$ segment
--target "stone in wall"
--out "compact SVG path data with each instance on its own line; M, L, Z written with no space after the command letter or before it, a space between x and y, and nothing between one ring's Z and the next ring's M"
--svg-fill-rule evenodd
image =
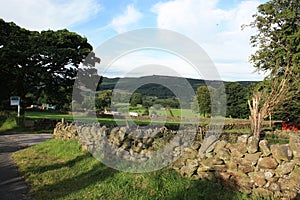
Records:
M237 138L237 142L235 143L240 144L247 144L249 136L247 135L242 135Z
M250 172L248 175L253 183L254 183L255 186L259 187L263 187L267 182L265 178L264 172L260 171L258 172Z
M201 158L201 157L206 156L204 155L213 151L217 141L218 141L218 137L214 135L209 135L211 136L207 137L204 139L202 144L199 150L198 156Z
M249 154L250 153L252 154L257 152L258 151L259 139L260 138L252 136L251 137L250 136L248 140L248 144L247 148Z
M276 168L278 164L274 158L268 157L262 157L264 158L260 158L258 161L258 167L262 169L276 169Z
M74 125L72 124L67 124L59 122L60 123L57 123L55 128L54 129L53 134L53 138L63 140L76 139L78 138L78 134L76 129Z
M230 150L232 152L236 151L244 155L247 151L247 144L240 144L234 143L236 144L228 143L226 146L226 148Z
M271 152L268 146L268 141L266 140L261 140L259 143L259 145L260 149L264 156L268 156L272 153Z
M276 173L280 176L286 175L292 172L295 166L295 165L294 161L290 161L292 162L285 162L279 165L276 169Z
M225 148L223 148L219 149L216 153L216 157L224 161L230 160L230 152L229 150Z
M288 144L278 145L280 144L274 144L276 145L271 145L271 147L270 148L273 156L279 164L282 161L290 161L293 155L291 150Z
M219 150L223 148L227 145L227 141L221 140L219 141L217 141L214 148L214 152L218 152Z
M257 163L261 155L261 152L258 152L254 154L246 154L242 161L241 165L250 166L255 166Z
M295 134L292 134L290 137L289 144L290 148L293 153L295 163L298 165L300 165L300 136Z

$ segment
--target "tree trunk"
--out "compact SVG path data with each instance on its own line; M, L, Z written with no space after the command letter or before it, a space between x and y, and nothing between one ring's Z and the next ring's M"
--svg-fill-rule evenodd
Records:
M248 100L248 104L250 109L251 114L249 117L250 122L251 126L251 130L254 136L259 138L261 132L263 128L263 121L265 117L265 108L260 108L259 105L261 101L261 96L258 92L257 94L254 94L252 98L252 105L250 100Z

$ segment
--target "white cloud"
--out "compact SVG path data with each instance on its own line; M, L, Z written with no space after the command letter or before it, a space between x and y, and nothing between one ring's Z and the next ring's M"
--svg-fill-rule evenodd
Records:
M152 75L160 75L198 78L198 79L203 78L192 65L181 58L175 55L168 52L163 51L151 50L141 50L132 52L124 55L119 58L112 63L110 63L109 67L105 71L102 67L103 74L105 76L131 77L136 77Z
M83 22L96 15L101 9L100 4L95 0L69 0L65 1L53 0L26 0L22 1L18 0L10 0L8 1L0 1L0 17L7 21L12 21L21 26L31 30L38 30L38 31L51 29L55 30L70 27Z
M159 28L164 28L174 30L186 35L198 43L208 54L214 62L221 76L225 80L247 80L251 79L260 80L264 76L250 73L254 70L248 62L249 57L254 50L251 47L249 39L251 35L255 34L254 30L247 29L242 31L240 27L244 24L248 24L253 20L251 15L255 14L257 7L261 2L258 0L248 0L242 1L236 6L229 10L221 9L217 7L218 0L206 1L208 0L175 0L157 4L152 7L152 11L157 14L157 24Z
M112 21L109 26L116 30L119 33L125 32L127 29L129 25L137 23L142 17L142 15L139 11L135 9L133 5L128 5L126 11L121 15L115 17Z

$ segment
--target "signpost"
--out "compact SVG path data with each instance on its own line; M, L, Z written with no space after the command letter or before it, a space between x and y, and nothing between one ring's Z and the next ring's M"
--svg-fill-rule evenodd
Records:
M18 106L18 115L16 116L20 117L20 97L18 96L11 96L10 99L10 105L13 106Z

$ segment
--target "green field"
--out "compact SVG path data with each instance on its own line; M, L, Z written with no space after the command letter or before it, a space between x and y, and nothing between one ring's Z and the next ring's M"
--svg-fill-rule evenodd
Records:
M168 168L149 173L138 174L134 174L118 171L107 167L92 157L86 152L82 152L80 146L77 141L66 141L50 140L20 151L15 153L13 157L19 167L20 172L24 175L25 179L30 185L30 194L35 199L137 199L192 199L253 199L241 193L225 189L219 184L208 181L198 181L180 177L176 172Z
M26 112L25 118L26 117L32 119L42 119L40 118L49 119L60 119L65 118L65 120L69 121L73 121L73 115L71 114L58 114L54 113L36 112ZM106 124L115 124L116 122L122 124L126 124L126 120L123 119L125 118L114 118L116 119L110 118L103 118L97 117L98 122ZM180 118L179 120L181 110L179 109L172 109L172 111L174 115L174 120L169 114L167 117L167 123L172 124L176 124L180 123ZM136 124L146 124L150 123L150 119L142 118L132 118L132 121ZM91 116L84 116L76 115L76 119L83 121L89 122L90 121L95 121L95 117ZM182 109L183 120L184 119L190 119L193 114L191 110L186 109ZM141 113L144 111L144 107L138 106L134 108L130 108L131 113L132 112L136 112ZM158 118L158 120L153 119L152 123L157 124L161 124L165 122L161 122ZM164 113L163 115L164 110L159 110L160 116L164 116ZM187 121L184 123L193 123L188 121ZM196 123L198 122L193 122Z
M77 114L75 119L84 122L98 122L102 124L111 124L126 125L126 123L140 125L146 125L150 123L154 125L175 124L209 124L211 119L202 117L197 119L192 116L194 115L192 111L187 109L172 109L173 117L168 116L160 117L164 114L160 114L158 118L140 117L136 118L132 118L126 122L125 117L117 118L102 118L93 116L89 116ZM17 125L17 118L15 112L2 112L0 115L0 132L10 131L19 132L47 132L52 131L52 128L48 130L39 129L35 130L22 127ZM73 121L73 114L64 114L45 112L25 112L25 118L32 120L45 119L60 120L63 118L69 122ZM249 120L233 119L226 119L225 123L244 123ZM180 112L182 112L183 118L180 118ZM163 110L159 110L160 113L166 112ZM232 130L232 132L237 132L240 130ZM249 130L241 130L244 132L249 132ZM137 111L142 107L136 107Z
M47 112L33 112L29 111L31 112L25 112L25 117L27 117L33 119L42 119L40 118L47 119L60 119L64 118L68 121L72 121L73 119L73 118L72 114L62 114Z
M192 118L196 118L200 116L199 115L195 113L190 109L180 109L172 108L170 109L173 115L173 116L171 114L169 111L169 110L162 108L163 109L158 109L150 108L149 110L150 116L153 112L155 113L159 116L163 116L172 117L180 117L188 119ZM129 107L129 111L132 112L136 112L142 115L143 114L145 113L146 109L146 108L139 104L137 106L133 107L131 106L127 103L119 103L115 105L114 106L115 110L119 111L120 112L125 112Z

